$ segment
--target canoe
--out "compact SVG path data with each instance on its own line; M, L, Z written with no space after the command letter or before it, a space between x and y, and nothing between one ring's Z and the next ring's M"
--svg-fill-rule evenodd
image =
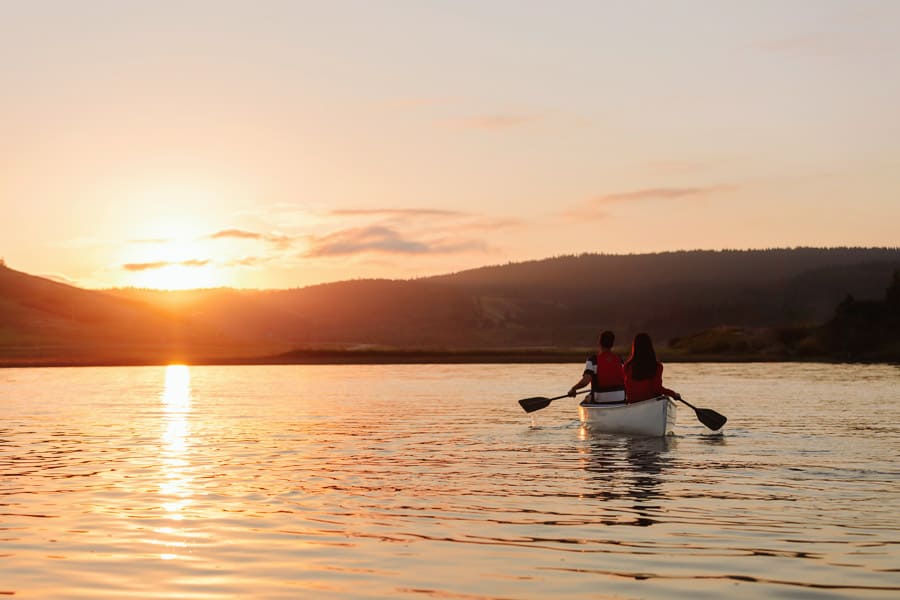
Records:
M579 404L579 417L585 427L595 432L614 433L654 437L667 435L673 433L677 412L677 404L665 395L632 404L622 402L604 403L589 403L583 402Z

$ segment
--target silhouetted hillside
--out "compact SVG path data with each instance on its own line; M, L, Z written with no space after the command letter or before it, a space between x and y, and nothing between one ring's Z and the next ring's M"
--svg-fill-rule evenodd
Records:
M478 316L477 305L465 291L425 281L376 280L354 280L287 290L251 291L223 290L206 290L175 292L130 289L114 290L114 294L164 305L171 314L189 317L192 321L205 324L232 338L247 340L262 339L299 344L327 345L380 344L416 346L466 345L477 332Z
M669 350L682 359L707 360L756 360L822 358L845 361L875 361L900 362L900 272L895 270L882 300L856 300L850 294L833 309L833 316L825 324L756 328L720 326L670 341Z
M137 299L129 299L107 292L82 289L47 279L25 274L0 264L0 357L8 364L23 363L142 362L190 357L198 352L215 354L219 345L231 346L233 341L223 338L205 325L192 323L189 318ZM235 353L233 346L228 352Z
M821 330L820 337L830 354L843 359L852 360L883 360L900 361L900 271L895 271L882 300L856 300L849 294L838 306L833 317Z
M716 327L788 327L823 323L848 293L861 298L880 296L885 280L900 262L899 249L799 249L752 251L698 251L624 256L589 254L483 268L453 274L410 281L384 280L347 281L289 290L254 292L227 290L180 292L119 291L159 303L161 298L179 314L203 321L234 338L275 340L300 346L371 344L409 348L554 347L592 346L599 330L613 327L624 341L639 330L650 331L659 341Z
M481 291L517 290L521 291L541 289L548 293L581 289L624 291L651 286L691 283L734 284L754 284L788 279L810 270L900 259L900 248L796 248L759 250L700 250L626 255L592 254L571 255L504 265L490 266L429 278L433 281L443 281Z
M346 348L414 350L471 350L543 348L549 353L594 346L599 330L612 327L623 347L636 331L648 331L664 349L666 340L677 338L685 355L700 347L723 353L746 348L778 356L789 351L809 356L828 351L819 341L809 341L809 331L833 318L836 306L849 295L860 300L881 298L892 273L900 267L900 249L803 248L753 251L694 251L636 255L586 254L484 268L416 280L354 280L286 290L254 291L225 289L166 292L132 289L89 292L0 267L0 352L4 356L44 355L52 345L88 354L135 347L182 348L190 357L247 357L251 347L257 356L295 349L333 352Z
M857 297L877 297L883 292L883 283L900 263L900 249L871 249L849 248L825 249L802 248L767 250L692 251L637 255L588 254L477 269L429 279L466 290L476 298L499 337L510 343L592 344L597 331L608 326L628 336L643 329L662 339L688 334L720 325L755 327L819 323L830 316L835 306L848 292Z

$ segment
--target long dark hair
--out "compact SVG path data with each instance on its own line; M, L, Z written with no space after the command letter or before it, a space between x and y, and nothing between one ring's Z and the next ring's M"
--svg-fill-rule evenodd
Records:
M626 370L629 370L631 378L635 380L646 380L654 377L657 369L657 359L650 336L646 333L639 333L634 336L631 355L625 365Z

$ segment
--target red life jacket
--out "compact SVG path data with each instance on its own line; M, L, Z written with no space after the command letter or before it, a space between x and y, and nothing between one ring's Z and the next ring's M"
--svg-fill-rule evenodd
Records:
M647 400L666 393L662 385L662 378L663 364L658 362L655 375L649 379L643 380L635 380L630 376L631 370L630 365L625 371L626 402L633 403Z
M597 355L596 362L597 367L596 376L596 381L597 389L612 388L624 386L625 381L625 377L621 358L615 354L609 351L602 351Z

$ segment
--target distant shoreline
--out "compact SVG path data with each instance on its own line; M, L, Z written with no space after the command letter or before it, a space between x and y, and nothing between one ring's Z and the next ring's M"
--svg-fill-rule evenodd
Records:
M119 358L101 357L45 357L0 358L0 368L151 366L162 366L170 364L186 364L194 366L312 365L492 364L581 364L593 349L542 350L526 349L468 350L367 350L304 350L265 356L217 357L183 354L172 354L164 356L135 356ZM878 364L893 364L887 361L840 360L832 357L796 356L759 354L686 355L668 352L661 348L659 355L661 361L667 363L732 363L795 362L834 363L848 362Z

